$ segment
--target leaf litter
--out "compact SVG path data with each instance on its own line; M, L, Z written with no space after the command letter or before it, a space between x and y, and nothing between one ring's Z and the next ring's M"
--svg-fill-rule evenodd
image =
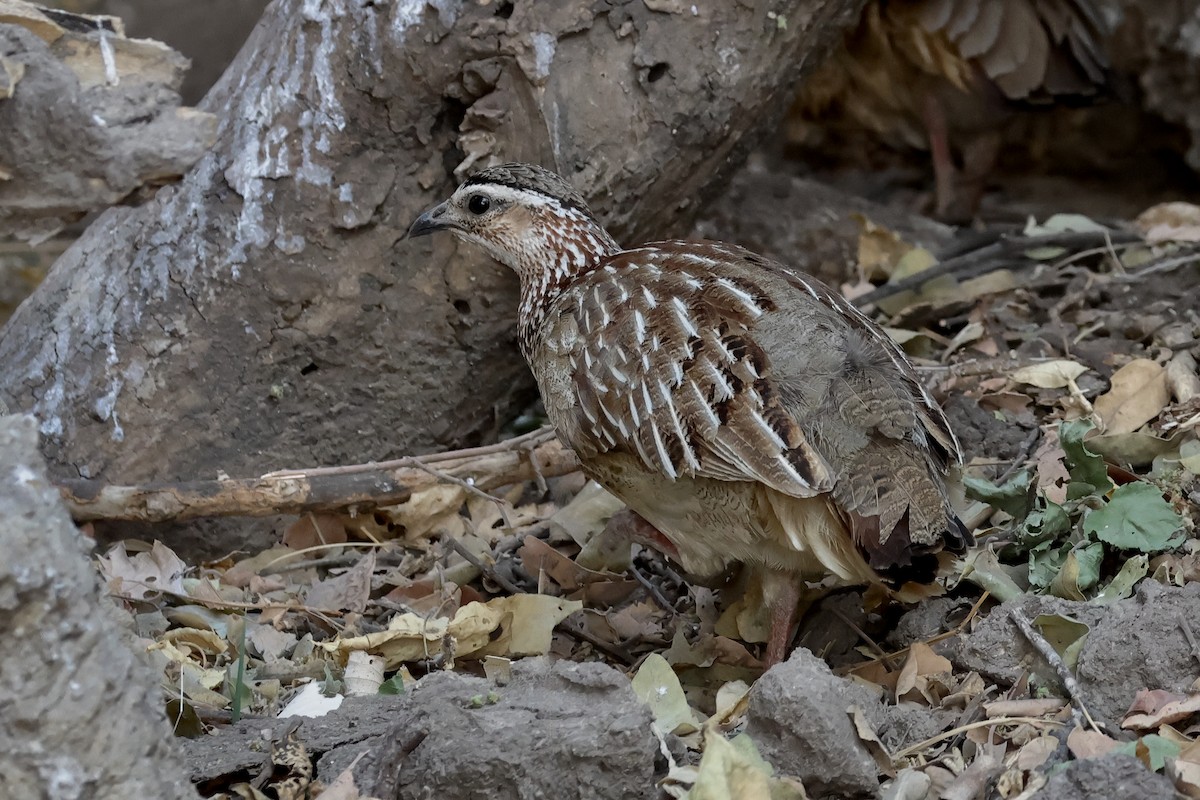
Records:
M1121 733L1077 725L1070 704L1028 677L1004 687L959 669L939 650L943 641L975 626L1000 599L1032 592L1103 605L1129 596L1142 580L1180 586L1200 579L1200 549L1195 531L1200 492L1200 384L1195 365L1200 349L1200 268L1185 259L1200 223L1194 206L1150 208L1137 223L1146 240L1082 252L1031 245L1022 265L914 284L923 271L937 268L937 257L864 218L854 295L904 279L909 287L874 305L874 316L909 354L934 395L944 401L968 451L960 510L976 531L980 546L960 561L946 585L971 607L967 617L948 630L888 651L881 645L902 609L878 606L851 620L837 611L842 642L801 622L801 638L841 674L871 688L891 706L926 709L944 721L940 733L901 744L880 732L860 707L847 710L889 797L934 798L975 797L985 784L1003 798L1028 797L1044 780L1061 742L1077 760L1123 750L1170 776L1184 796L1200 797L1200 687L1188 695L1147 686L1132 702ZM161 669L163 694L179 720L210 729L244 717L323 713L347 694L402 693L422 674L451 669L503 681L512 659L531 656L606 661L629 674L633 690L650 709L670 767L659 788L669 797L807 797L799 779L777 773L742 730L748 690L758 676L765 619L756 590L732 575L716 586L692 583L656 551L611 536L604 525L621 503L577 475L510 486L490 496L452 481L415 494L407 503L370 514L327 513L298 516L271 549L189 566L162 544L121 543L96 560L101 576ZM1033 624L1070 670L1088 634L1087 624L1046 614ZM1063 215L1025 226L1025 236L1108 230L1085 218ZM1164 263L1178 275L1168 288L1155 278Z

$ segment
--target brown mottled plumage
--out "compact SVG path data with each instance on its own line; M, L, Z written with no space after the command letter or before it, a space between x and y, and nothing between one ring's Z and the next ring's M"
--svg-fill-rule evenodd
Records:
M928 571L930 557L944 549L959 550L971 539L949 506L943 479L949 464L959 459L958 445L940 409L918 381L901 351L881 330L834 292L808 276L735 246L712 242L667 241L623 251L593 217L575 191L558 176L527 164L487 168L464 183L449 200L422 215L409 231L412 237L444 228L481 245L520 275L519 338L559 437L578 453L585 472L623 500L664 539L663 548L689 572L707 576L739 562L758 572L774 618L767 661L782 658L802 580L834 575L845 583L901 586L906 576Z
M998 147L997 127L1020 105L1044 105L1060 101L1077 102L1104 94L1110 68L1103 41L1103 27L1093 0L869 0L857 27L847 35L845 44L802 84L797 100L798 112L809 120L841 115L885 138L932 151L938 183L938 214L975 209L954 209L955 177L949 149L952 140L963 146L969 184L962 205L974 206Z

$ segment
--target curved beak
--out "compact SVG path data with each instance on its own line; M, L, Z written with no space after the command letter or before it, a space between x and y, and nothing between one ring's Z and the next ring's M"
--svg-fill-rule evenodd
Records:
M446 201L421 214L412 224L406 234L406 238L413 238L426 235L451 227L450 222L445 218L448 206Z

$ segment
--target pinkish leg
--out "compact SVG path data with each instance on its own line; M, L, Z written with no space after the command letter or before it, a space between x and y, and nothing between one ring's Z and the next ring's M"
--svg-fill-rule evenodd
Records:
M606 526L606 531L628 539L639 544L648 546L677 561L678 561L678 550L672 542L660 531L636 512L626 507L612 516Z
M925 95L923 114L929 140L935 180L935 215L940 218L946 218L954 209L957 172L950 149L948 131L944 112L940 103L931 95Z
M973 215L978 212L987 184L996 164L1002 144L1002 138L999 131L989 131L978 135L966 144L963 149L963 167L960 193L964 210Z
M797 609L803 590L800 577L786 573L768 572L763 575L763 598L767 605L770 617L770 632L763 661L766 669L781 662L787 657L797 613Z

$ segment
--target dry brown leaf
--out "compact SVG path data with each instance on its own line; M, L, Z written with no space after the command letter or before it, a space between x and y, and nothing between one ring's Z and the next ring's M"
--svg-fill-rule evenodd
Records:
M871 754L876 763L879 773L891 777L896 775L892 757L861 708L856 705L849 706L848 712L860 740Z
M1187 699L1187 695L1160 689L1142 689L1137 692L1125 715L1140 714L1153 714L1169 704Z
M106 555L98 558L99 569L109 589L113 594L139 599L164 591L184 595L183 576L189 567L170 549L156 540L150 551L138 553L130 559L124 542L119 542L110 549Z
M1076 726L1067 737L1067 745L1074 758L1082 759L1102 756L1110 752L1120 745L1116 740L1099 731L1087 730Z
M582 603L545 595L520 594L491 600L486 605L493 611L498 611L511 619L500 636L489 644L484 643L473 650L464 648L459 652L464 655L498 655L515 657L544 655L550 649L553 628L572 614L582 609ZM455 629L452 623L451 632Z
M1176 789L1186 797L1195 800L1200 800L1200 763L1175 759L1166 764L1166 772L1175 784Z
M1155 205L1142 212L1134 221L1134 226L1143 236L1148 244L1154 245L1168 242L1191 241L1200 241L1200 207L1186 202L1174 201Z
M1002 771L1002 764L994 758L986 754L978 757L943 790L938 796L942 800L974 800L982 796L989 781Z
M538 579L540 587L543 574L564 590L569 592L578 589L586 582L585 571L580 568L570 559L542 540L532 535L527 535L518 551L522 566L527 574Z
M654 638L661 636L663 611L650 601L640 601L629 605L616 612L604 614L587 614L584 619L603 619L605 623L615 634L615 638L608 639L615 642L634 640L642 638Z
M281 542L290 549L297 551L323 545L345 543L348 539L344 515L329 513L308 513L300 517L287 527Z
M1042 439L1033 457L1036 463L1037 481L1037 488L1043 491L1050 501L1061 505L1066 500L1067 488L1070 482L1070 473L1064 463L1065 453L1059 441L1056 428L1043 429Z
M355 565L339 575L328 578L310 586L304 596L304 603L313 608L335 611L339 610L363 613L370 596L371 579L376 563L375 550L368 550L367 554L362 557Z
M1148 710L1144 713L1131 713L1121 722L1121 727L1125 729L1144 731L1153 730L1164 724L1172 724L1185 719L1200 711L1200 694L1189 697L1171 700L1152 710ZM1138 693L1139 700L1145 691ZM1135 707L1140 703L1135 698ZM1156 697L1152 702L1157 702L1160 698Z
M946 681L937 681L933 679L947 677L953 669L949 660L933 651L930 646L922 642L917 642L910 646L908 654L897 678L895 693L898 699L915 700L919 697L932 705L940 703L940 696L933 690L935 685L944 690ZM918 695L913 696L914 689Z
M271 548L244 559L232 566L221 575L221 582L226 585L244 588L251 585L251 579L255 576L259 575L260 571L268 565L273 565L277 563L287 563L287 560L298 560L302 558L292 550L282 545L277 545Z
M407 502L381 510L397 524L403 526L405 540L410 541L422 539L435 532L440 531L448 535L459 536L464 530L463 520L458 512L466 499L467 493L465 488L451 484L438 484L413 494Z
M999 391L982 394L977 401L981 407L990 411L1002 411L1017 414L1029 409L1032 402L1031 398L1026 394L1009 391Z
M1041 767L1057 748L1060 742L1054 735L1043 734L1022 745L1016 756L1015 765L1022 770L1029 771Z
M1096 399L1092 407L1103 424L1106 433L1131 433L1156 417L1170 401L1170 396L1165 369L1157 363L1148 359L1134 359L1112 375L1110 390Z

